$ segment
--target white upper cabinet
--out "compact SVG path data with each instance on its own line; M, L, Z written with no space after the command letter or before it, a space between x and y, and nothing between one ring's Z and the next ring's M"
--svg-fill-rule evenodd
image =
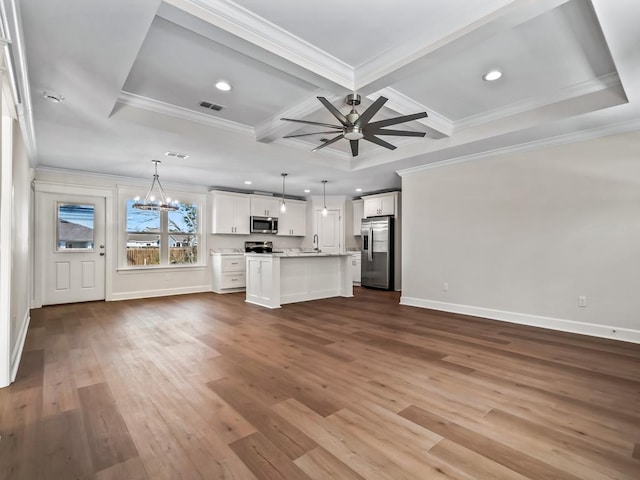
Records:
M386 194L375 195L368 197L364 197L364 213L365 217L371 217L385 215L389 215L393 216L396 215L396 206L397 192L393 192Z
M213 202L213 208L212 229L211 233L216 234L243 234L248 235L250 232L250 198L248 195L214 191L211 194Z
M291 200L285 200L286 209L286 213L278 212L278 236L306 236L306 202Z
M259 195L250 195L251 201L251 216L274 217L279 218L280 210L280 200L276 197L271 197Z
M353 210L352 208L353 214L353 225L352 227L354 236L361 236L361 221L364 216L364 202L361 198L360 200L353 200L352 204Z

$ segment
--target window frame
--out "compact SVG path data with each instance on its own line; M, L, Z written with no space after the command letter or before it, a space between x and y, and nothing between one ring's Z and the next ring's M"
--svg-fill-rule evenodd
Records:
M118 271L120 271L181 269L201 268L205 266L203 253L205 237L203 233L204 228L206 201L206 194L198 194L166 189L167 196L179 199L180 203L195 205L197 209L197 227L194 233L169 232L169 217L168 212L160 212L160 230L146 233L127 232L127 202L144 193L145 187L124 187L118 186L119 240ZM160 239L160 263L148 265L128 265L127 256L127 243L129 235L158 235ZM197 260L193 263L187 263L173 264L169 263L170 255L169 238L178 235L190 235L195 237L197 242Z

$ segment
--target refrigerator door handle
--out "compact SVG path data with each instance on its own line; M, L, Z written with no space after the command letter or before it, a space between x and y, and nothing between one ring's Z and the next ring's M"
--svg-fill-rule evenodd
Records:
M369 261L373 261L373 227L371 224L369 225L368 238L369 247L368 252L368 259Z

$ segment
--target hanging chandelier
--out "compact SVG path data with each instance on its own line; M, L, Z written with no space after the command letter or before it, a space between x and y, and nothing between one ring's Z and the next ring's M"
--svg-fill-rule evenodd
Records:
M154 164L154 173L152 183L148 191L143 200L140 200L140 197L136 197L134 200L133 208L145 210L166 211L174 211L179 209L178 201L167 197L159 179L158 171L158 164L162 162L158 160L151 160ZM158 186L156 195L154 193L154 186Z

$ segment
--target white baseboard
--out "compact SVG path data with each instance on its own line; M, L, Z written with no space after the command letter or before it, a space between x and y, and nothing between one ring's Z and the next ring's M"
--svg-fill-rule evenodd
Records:
M211 285L202 285L200 286L185 287L161 289L138 291L118 293L113 293L108 301L116 301L137 299L146 298L167 296L187 294L209 292L211 292Z
M567 332L636 343L640 343L640 331L612 326L593 324L563 319L511 312L484 308L480 307L442 302L411 297L402 296L399 303L405 305L485 318L519 324Z
M17 339L16 344L11 354L10 363L10 368L11 382L15 381L20 361L26 340L28 329L30 322L30 315L29 310L27 310L23 319L22 326Z

